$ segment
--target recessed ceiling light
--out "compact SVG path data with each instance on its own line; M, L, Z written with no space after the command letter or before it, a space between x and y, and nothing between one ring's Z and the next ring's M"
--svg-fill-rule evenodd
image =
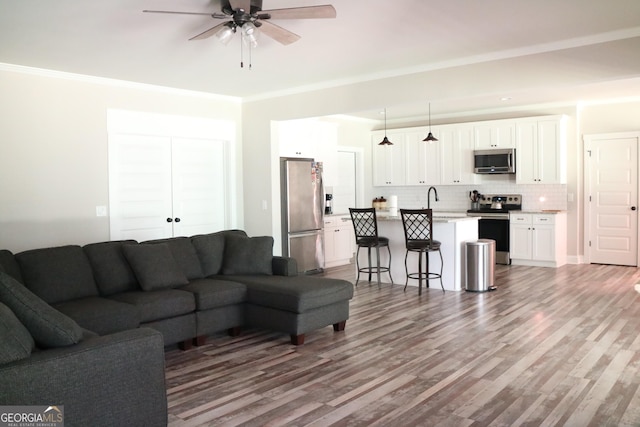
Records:
M506 96L499 99L502 101L508 101L512 99L512 97Z

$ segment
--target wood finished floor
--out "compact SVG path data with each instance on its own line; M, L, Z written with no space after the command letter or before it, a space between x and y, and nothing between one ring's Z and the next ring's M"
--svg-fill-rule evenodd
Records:
M212 336L205 346L186 351L172 350L166 352L169 426L553 426L640 426L640 297L633 285L640 282L640 268L594 265L568 265L558 269L498 265L496 272L497 291L489 293L442 292L436 284L419 297L414 286L403 292L403 285L358 283L345 332L334 333L332 326L307 334L304 346L292 346L287 335L255 330L245 331L240 337ZM327 275L354 281L351 267L331 270Z

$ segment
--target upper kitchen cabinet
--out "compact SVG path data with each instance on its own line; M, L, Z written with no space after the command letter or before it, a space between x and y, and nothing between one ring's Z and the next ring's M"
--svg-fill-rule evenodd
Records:
M313 119L304 119L279 122L274 124L274 138L276 138L279 144L279 151L280 157L310 158L323 163L323 173L325 185L333 185L333 180L337 173L336 167L337 159L337 126L335 123L325 122Z
M464 126L456 125L454 126L443 126L439 128L437 137L439 141L441 153L441 184L446 185L461 185L476 184L478 179L478 175L474 174L474 160L473 153L474 149L473 128L469 126Z
M491 122L479 123L474 126L474 139L475 149L515 148L516 144L516 127L514 122L510 121L497 121L495 122Z
M279 152L281 157L314 158L316 149L315 144L315 139L311 137L313 134L309 130L308 124L303 120L289 120L291 121L278 122L273 125L274 137L279 142Z
M441 184L441 164L440 141L423 141L429 131L425 127L424 131L421 129L414 132L409 132L405 134L405 157L406 185L437 185ZM434 130L434 136L439 139L438 131Z
M535 119L518 121L517 128L516 161L516 184L566 184L566 151L565 120L559 116L537 118Z
M393 145L379 145L379 142L385 137L385 132L372 132L372 177L374 186L397 186L406 184L405 175L405 132L391 132L387 131L386 135Z

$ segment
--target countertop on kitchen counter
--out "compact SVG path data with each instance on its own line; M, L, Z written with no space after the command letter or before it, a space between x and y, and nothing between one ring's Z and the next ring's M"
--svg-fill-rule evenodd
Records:
M433 211L433 218L434 222L438 222L442 223L447 222L474 221L476 221L480 218L476 217L470 217L466 215L466 212L448 211ZM380 221L401 221L400 215L394 216L390 216L378 213L376 218Z
M516 210L518 211L513 211L510 213L515 214L554 214L565 213L568 211L564 210Z

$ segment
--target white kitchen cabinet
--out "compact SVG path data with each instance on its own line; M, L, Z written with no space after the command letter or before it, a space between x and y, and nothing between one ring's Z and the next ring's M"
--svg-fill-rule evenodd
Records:
M567 260L566 225L566 213L560 212L552 214L538 213L533 214L525 213L511 213L510 218L510 255L513 265L524 265L548 267L559 267L565 264Z
M384 138L385 132L376 132L372 134L372 160L373 186L400 186L405 185L406 181L405 176L405 142L404 144L405 136L404 132L387 132L387 137L394 145L379 145L379 142Z
M405 134L405 157L406 185L437 185L441 184L441 164L440 141L423 141L428 132L425 127L424 131L411 132ZM434 130L434 136L439 139L438 131Z
M498 121L494 122L488 122L474 125L474 143L475 149L487 149L510 148L515 148L516 144L516 140L515 123L510 121L506 122L502 121Z
M441 153L441 184L446 185L463 185L476 184L479 176L473 173L474 167L474 159L473 152L474 148L473 135L473 129L468 126L443 126L438 130Z
M325 257L325 268L334 267L349 264L353 256L355 245L355 238L352 224L349 215L343 216L325 216L324 221Z
M273 125L274 133L273 137L278 141L279 147L279 152L281 157L309 158L314 158L316 151L316 140L313 135L306 120L289 120L291 121L278 122Z
M516 184L566 184L566 142L563 119L559 117L541 120L519 121L517 125L516 166Z

